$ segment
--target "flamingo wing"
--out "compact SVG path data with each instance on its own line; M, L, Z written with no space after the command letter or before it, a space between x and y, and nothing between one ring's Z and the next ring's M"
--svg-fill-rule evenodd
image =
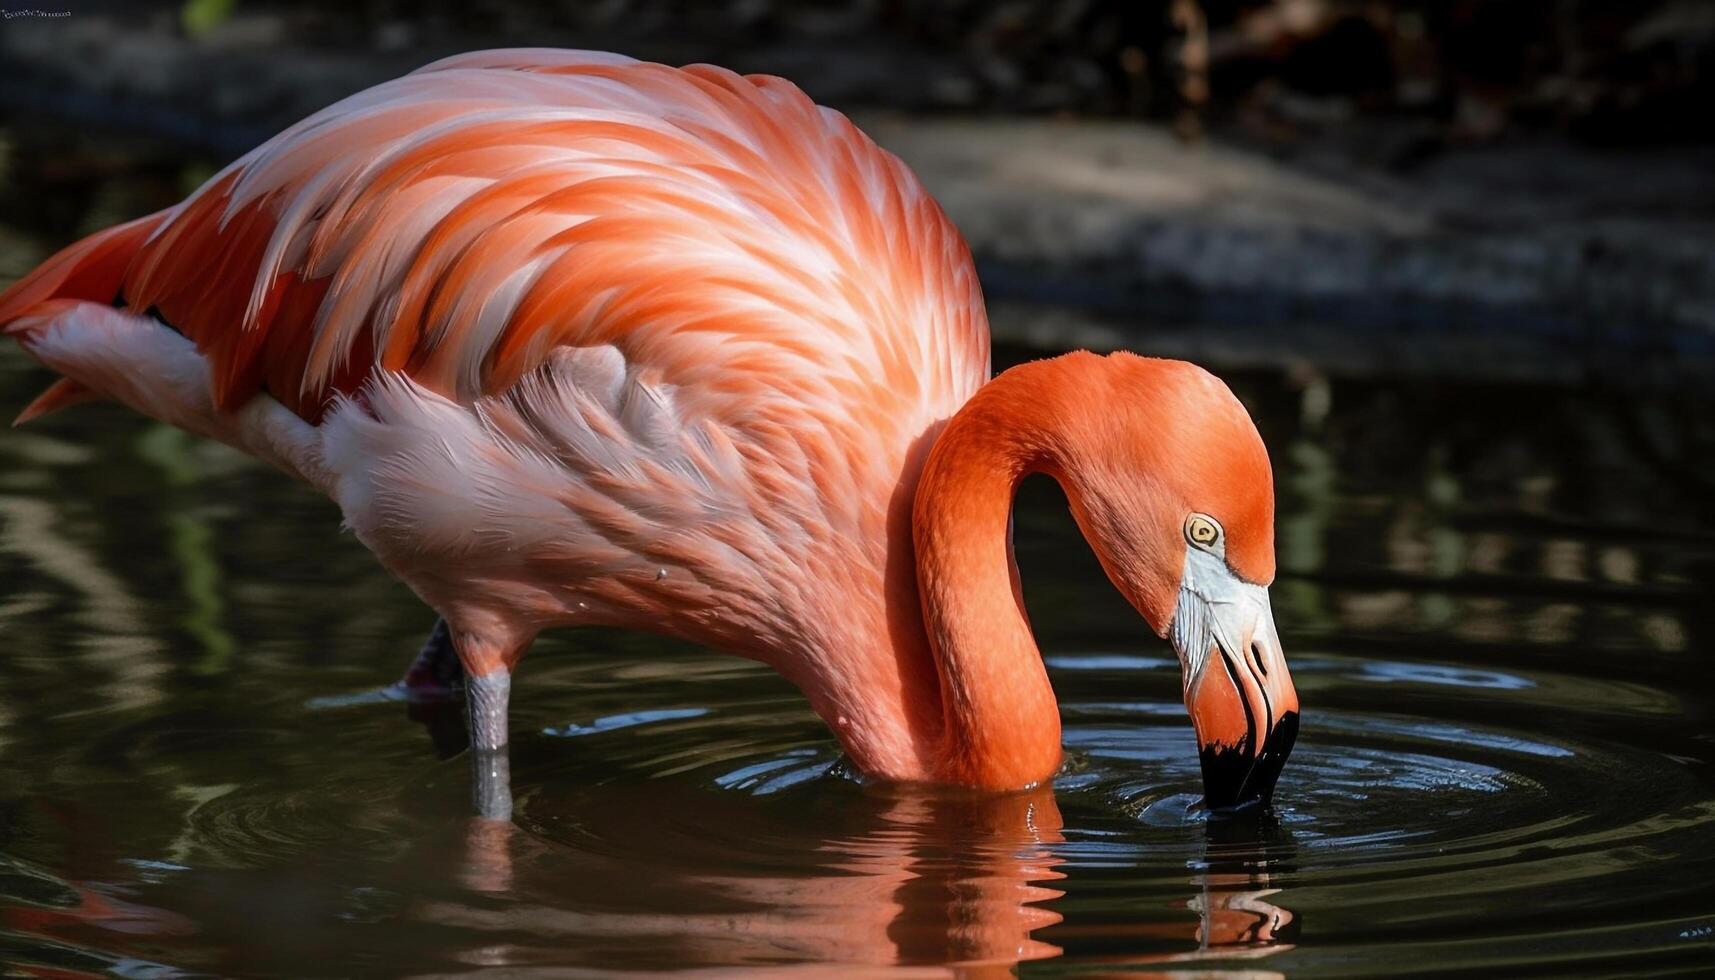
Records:
M902 163L786 81L698 65L681 69L589 52L518 50L460 55L352 96L291 127L226 168L180 205L74 244L0 295L0 326L65 378L25 410L26 417L100 395L259 456L337 499L349 528L452 625L463 664L478 677L509 668L541 627L593 623L653 629L779 665L873 767L900 774L922 771L918 736L938 719L932 668L923 652L894 648L922 635L909 559L910 486L933 432L987 380L988 330L970 254L956 230Z
M789 404L871 428L919 404L950 413L986 375L988 332L964 242L908 170L837 113L817 106L787 81L704 66L676 68L592 52L507 49L457 56L362 92L305 119L238 160L175 208L104 231L66 249L0 296L0 323L42 319L43 304L77 298L147 311L194 343L208 363L213 404L230 413L264 391L306 420L318 421L336 395L354 392L379 370L401 372L429 390L464 404L507 389L562 347L618 346L632 364L656 367L668 384L731 397L729 411L756 414L739 389L757 386L784 394Z

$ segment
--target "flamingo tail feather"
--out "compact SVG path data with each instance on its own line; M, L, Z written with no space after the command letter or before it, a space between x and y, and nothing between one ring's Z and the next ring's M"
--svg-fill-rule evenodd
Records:
M169 214L162 211L107 229L73 243L50 258L0 294L0 326L7 334L17 334L23 326L17 322L29 316L43 303L58 300L78 300L117 303L124 278L133 258L155 229Z
M54 382L24 408L12 422L12 427L18 427L47 414L75 405L103 399L101 394L70 378L60 378Z
M160 212L96 233L66 247L0 294L0 332L15 338L28 351L32 346L32 337L49 326L78 302L118 303L124 277L134 256L167 213ZM16 427L60 409L103 398L103 394L75 379L62 377L54 382L23 409L11 424Z

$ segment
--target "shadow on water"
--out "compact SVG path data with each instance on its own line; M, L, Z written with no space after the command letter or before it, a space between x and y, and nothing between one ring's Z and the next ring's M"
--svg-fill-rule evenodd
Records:
M1028 482L1020 496L1015 536L1030 612L1063 708L1069 763L1050 788L988 799L866 785L840 772L832 741L790 686L761 667L641 636L582 631L546 637L525 666L515 698L511 822L472 821L457 708L413 725L401 703L354 696L395 679L422 638L429 614L338 527L335 508L246 460L102 405L76 410L0 438L0 962L18 975L342 975L698 966L737 969L875 966L1272 975L1376 976L1392 972L1695 973L1715 954L1715 694L1705 678L1714 639L1715 527L1710 514L1711 403L1707 394L1392 383L1291 372L1224 372L1258 419L1276 466L1280 571L1272 601L1302 701L1304 728L1270 813L1207 816L1196 807L1200 780L1174 657L1109 586L1050 483ZM0 271L17 273L79 224L145 211L178 184L156 167L134 180L93 181L79 213L0 228ZM21 406L46 378L11 348L0 349L0 406Z

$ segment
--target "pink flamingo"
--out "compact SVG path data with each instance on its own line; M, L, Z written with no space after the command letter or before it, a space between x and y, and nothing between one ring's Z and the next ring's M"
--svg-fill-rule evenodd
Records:
M1273 489L1266 449L1241 404L1218 379L1185 362L1082 352L1022 365L990 380L987 322L968 248L903 163L786 81L699 65L679 69L590 51L502 50L456 56L350 97L288 129L229 166L179 205L93 235L56 254L0 296L0 325L60 378L19 419L100 397L251 453L330 495L357 537L443 617L413 676L454 653L465 674L474 746L503 749L511 672L544 628L603 623L670 634L767 663L800 687L859 768L879 778L1012 790L1048 780L1062 761L1058 708L1024 612L1008 529L1014 487L1032 472L1055 477L1113 583L1179 655L1211 805L1268 797L1297 731L1297 701L1270 613Z

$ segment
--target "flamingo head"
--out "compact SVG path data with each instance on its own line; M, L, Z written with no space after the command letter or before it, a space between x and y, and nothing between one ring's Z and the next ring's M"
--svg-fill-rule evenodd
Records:
M1156 632L1169 640L1181 661L1184 699L1198 739L1207 804L1217 808L1268 800L1297 735L1299 706L1273 619L1267 588L1274 576L1272 475L1266 449L1245 408L1220 380L1190 363L1117 354L1085 360L1076 383L1083 403L1069 450L1058 462L1076 518L1111 579Z

